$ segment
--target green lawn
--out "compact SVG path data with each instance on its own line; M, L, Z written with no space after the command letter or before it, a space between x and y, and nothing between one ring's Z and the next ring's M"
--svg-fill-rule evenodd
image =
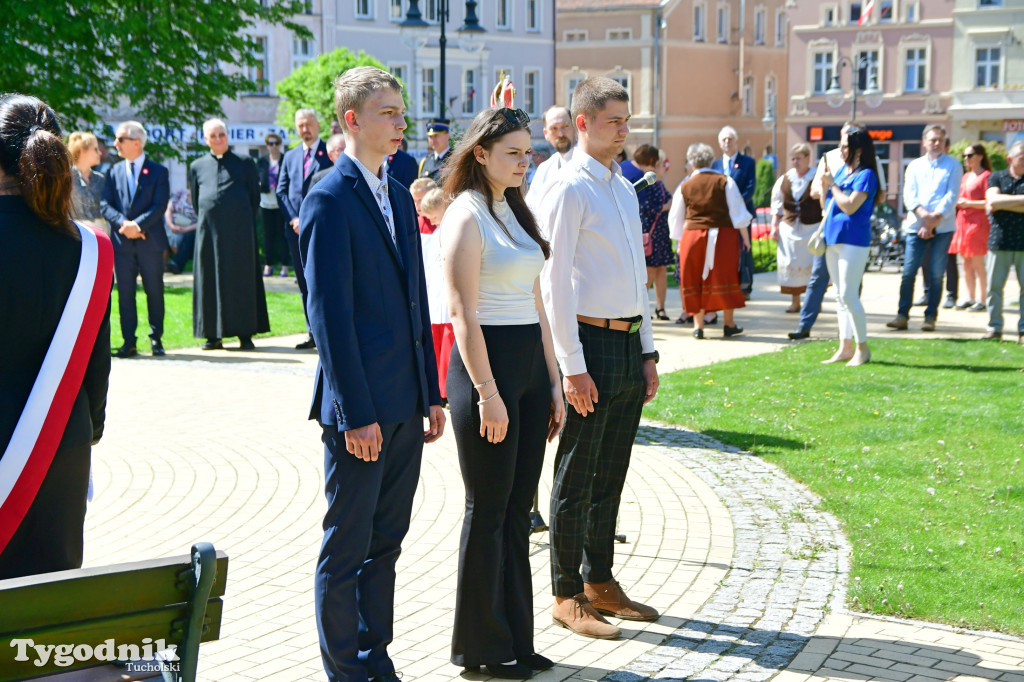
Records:
M192 336L192 290L188 288L178 288L164 287L165 313L163 343L166 349L197 347L202 341ZM267 292L266 296L271 330L270 334L260 334L256 338L293 334L305 332L305 325L300 295L296 293ZM140 285L136 292L137 309L139 322L137 333L140 353L149 350L146 297ZM116 349L122 342L119 323L118 296L116 287L112 293L111 310L111 345Z
M687 426L774 462L823 498L823 507L842 520L854 551L849 595L850 606L868 611L1024 634L1024 393L1024 349L1015 344L950 340L907 341L871 339L873 363L861 369L819 363L834 352L834 343L819 342L797 345L769 355L740 359L663 376L658 399L644 410L647 417Z

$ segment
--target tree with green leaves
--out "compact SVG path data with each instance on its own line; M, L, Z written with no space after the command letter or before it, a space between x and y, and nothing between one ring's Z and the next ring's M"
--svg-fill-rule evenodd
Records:
M131 118L172 129L198 124L210 117L223 114L220 103L256 89L258 84L247 78L248 67L261 63L260 45L248 32L259 22L287 27L300 37L313 37L309 30L291 20L306 9L306 0L233 0L229 1L183 0L129 3L110 0L48 0L44 2L7 2L0 26L0 44L4 47L0 64L0 92L20 92L41 98L61 115L67 127L97 128L107 112L130 112ZM146 151L177 155L175 149L154 142Z
M357 54L346 48L339 48L331 52L323 54L304 63L275 85L280 100L277 124L289 130L293 130L295 111L304 108L313 108L317 113L322 125L321 136L326 138L330 133L329 121L336 120L333 81L342 73L357 66L372 66L386 70L385 66L377 59L361 50ZM403 89L403 100L408 108L408 93ZM411 126L411 119L406 115L406 123Z
M775 180L775 175L774 166L771 160L765 159L761 159L757 161L755 171L755 188L753 199L755 207L759 208L769 206L771 199L771 193Z

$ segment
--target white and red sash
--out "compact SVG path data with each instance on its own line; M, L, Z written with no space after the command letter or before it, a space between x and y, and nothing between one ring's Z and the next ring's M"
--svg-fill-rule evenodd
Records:
M75 223L81 234L82 250L77 276L40 370L9 443L0 460L0 554L4 551L32 504L48 471L65 430L70 413L83 381L99 328L105 316L110 293L113 270L113 252L110 240L103 232Z

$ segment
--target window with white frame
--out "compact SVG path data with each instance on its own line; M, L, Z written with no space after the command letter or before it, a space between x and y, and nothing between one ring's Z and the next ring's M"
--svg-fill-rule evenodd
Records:
M632 39L632 28L615 28L613 29L607 29L606 34L606 39L610 41L626 41Z
M250 93L257 95L264 95L268 94L269 69L268 42L267 38L263 36L257 36L253 38L255 43L254 56L259 60L258 64L248 66L248 78L256 84L256 88Z
M916 23L920 18L919 3L916 0L903 3L903 20L908 23Z
M754 12L754 45L761 45L765 44L766 25L767 17L767 10L762 6L758 6Z
M775 46L785 46L788 29L788 20L784 9L776 9L775 20Z
M587 76L580 74L578 75L573 75L568 77L566 82L567 106L571 108L573 95L575 90L578 86Z
M608 74L608 77L620 84L628 93L630 89L630 74L620 71L618 72Z
M408 68L407 64L393 64L389 65L388 69L391 74L401 82L401 84L407 88L409 85L409 81L407 80Z
M743 116L749 116L753 115L754 109L754 100L753 77L747 77L744 79L743 90Z
M729 7L726 5L719 5L716 12L717 20L717 31L716 38L719 43L727 43L729 40L729 34L730 30L729 23Z
M1003 7L1003 0L978 0L978 8L997 7Z
M975 50L975 68L976 72L975 87L980 88L998 88L1000 83L999 77L1000 71L1001 47L980 47Z
M422 0L421 5L422 9L421 12L423 20L434 24L439 23L440 15L440 5L443 0Z
M476 110L477 80L476 76L477 72L472 69L464 69L462 73L462 100L461 113L470 115L474 114Z
M927 88L928 64L928 49L924 47L911 47L904 50L904 92L924 92Z
M834 72L834 53L830 50L814 52L812 59L812 93L816 95L824 94L826 90L830 87Z
M878 49L862 49L854 55L857 72L857 86L858 92L863 93L868 87L872 76L875 76L878 81L879 88L881 88L880 53Z
M399 22L404 21L405 17L404 15L403 0L388 0L389 4L389 20L393 22Z
M355 0L355 18L360 19L373 19L374 6L375 4L374 0Z
M496 28L503 30L509 30L512 28L511 15L511 0L495 0L496 10Z
M540 71L531 69L524 71L523 82L523 102L522 107L530 117L539 116L541 111L540 98Z
M706 6L702 3L698 2L694 2L693 11L693 40L701 42L706 41Z
M852 25L858 24L861 18L862 10L862 2L850 2L848 6L848 23Z
M823 26L834 26L838 24L839 10L837 5L833 4L823 5L820 10L821 12L820 24Z
M438 116L438 95L436 89L437 68L429 67L421 69L421 99L420 106L422 116Z
M541 0L526 0L526 30L534 32L541 30L541 19L542 15Z
M891 23L893 20L893 0L882 0L879 4L878 21L881 23Z
M293 39L293 44L291 64L293 70L310 60L315 54L315 49L314 40L297 37Z
M583 29L576 29L574 30L567 30L563 32L563 42L585 42L588 38L588 31Z

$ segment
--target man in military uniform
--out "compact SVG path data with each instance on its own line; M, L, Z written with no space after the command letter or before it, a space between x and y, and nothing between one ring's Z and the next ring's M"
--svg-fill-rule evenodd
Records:
M420 162L418 177L429 177L440 185L441 179L441 172L452 151L449 145L450 130L448 121L444 119L436 119L427 124L428 143L431 150Z

